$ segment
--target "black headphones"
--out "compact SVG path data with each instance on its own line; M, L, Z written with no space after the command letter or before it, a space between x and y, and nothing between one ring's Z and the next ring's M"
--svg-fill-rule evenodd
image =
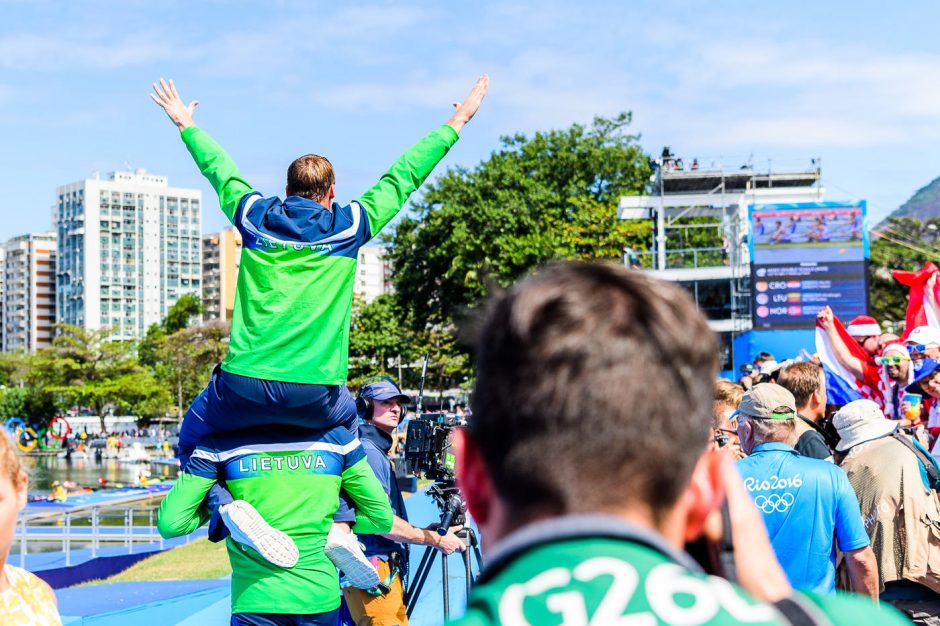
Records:
M378 382L385 381L392 385L401 394L401 389L389 376L380 375L366 379L360 387L355 400L357 414L360 419L367 420L371 419L373 415L373 396L374 392L373 388ZM406 407L402 405L401 421L406 417Z

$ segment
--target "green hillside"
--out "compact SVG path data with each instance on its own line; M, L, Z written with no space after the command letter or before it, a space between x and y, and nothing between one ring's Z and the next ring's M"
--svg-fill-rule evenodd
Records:
M920 189L907 201L888 217L910 217L925 221L928 219L940 217L940 176L928 184Z

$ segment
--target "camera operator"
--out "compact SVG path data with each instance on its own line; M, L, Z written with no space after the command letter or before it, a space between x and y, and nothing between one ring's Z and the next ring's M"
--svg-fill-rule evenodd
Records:
M376 588L365 590L347 586L343 592L348 608L357 626L394 624L408 625L402 587L408 564L408 550L406 544L430 545L447 554L464 550L466 546L455 533L460 527L454 527L441 537L434 525L424 528L416 528L409 523L403 499L388 455L393 445L393 436L403 416L403 406L411 401L390 378L382 377L378 380L364 385L357 396L356 404L359 417L365 421L359 428L359 435L368 461L388 496L394 515L393 529L386 535L359 535L365 554L375 564L381 583Z
M489 557L460 626L502 625L655 623L680 624L905 624L899 614L879 608L868 599L794 594L775 560L760 515L751 502L728 454L707 449L718 346L704 319L681 287L612 265L567 263L550 266L493 300L483 322L476 349L477 378L469 427L456 435L458 477L472 515L480 526ZM721 578L707 576L681 549L685 542L698 537L727 495L735 568L742 589Z

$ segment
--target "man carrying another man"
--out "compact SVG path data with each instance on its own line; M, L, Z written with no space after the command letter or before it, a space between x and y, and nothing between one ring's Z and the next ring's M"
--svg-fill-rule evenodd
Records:
M358 249L375 236L396 214L458 139L458 134L477 111L489 86L484 74L448 120L401 156L375 185L346 207L332 202L336 195L334 169L325 157L310 154L298 158L288 167L284 201L277 197L264 198L246 182L232 158L205 132L192 120L197 101L185 106L172 81L160 81L151 96L180 130L180 136L200 170L217 192L221 209L242 235L243 243L228 353L185 416L179 438L181 467L184 472L197 445L221 433L239 432L242 443L250 445L252 434L278 434L281 428L330 430L340 425L356 436L357 422L354 402L346 387L349 323ZM205 505L218 512L210 526L210 538L220 540L230 529L232 537L279 567L293 567L301 556L292 537L266 522L248 501L236 499L218 484L209 489ZM377 574L363 556L348 528L356 517L347 508L330 529L325 549L333 561L359 586L370 587L379 582Z

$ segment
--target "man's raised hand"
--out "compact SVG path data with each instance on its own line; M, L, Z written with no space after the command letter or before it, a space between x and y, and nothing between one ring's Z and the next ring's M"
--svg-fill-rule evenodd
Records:
M181 132L186 128L195 125L192 115L199 102L195 101L190 102L188 106L183 103L172 80L166 81L161 78L159 82L152 85L155 93L150 95L154 102L164 110L173 123L177 125Z
M466 98L462 103L455 104L456 109L453 116L447 123L459 133L465 124L470 121L479 108L487 92L489 83L489 77L485 73L477 81Z

